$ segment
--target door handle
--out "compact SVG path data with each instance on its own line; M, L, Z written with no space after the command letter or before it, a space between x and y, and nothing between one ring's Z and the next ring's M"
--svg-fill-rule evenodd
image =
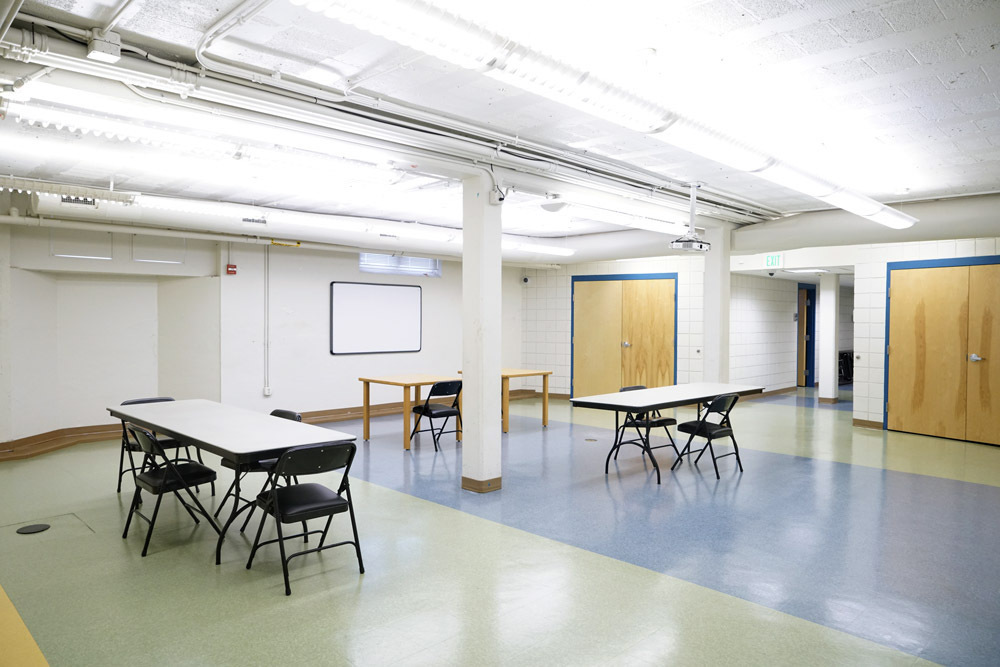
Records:
M621 344L623 348L627 348L631 347L631 343L625 341Z
M973 353L974 354L970 354L969 360L973 362L985 361L986 359L981 357L977 354Z

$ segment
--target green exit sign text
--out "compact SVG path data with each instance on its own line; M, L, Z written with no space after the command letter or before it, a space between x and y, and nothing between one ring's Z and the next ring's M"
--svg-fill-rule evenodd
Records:
M783 267L783 253L775 253L765 255L765 268L770 269L778 269Z

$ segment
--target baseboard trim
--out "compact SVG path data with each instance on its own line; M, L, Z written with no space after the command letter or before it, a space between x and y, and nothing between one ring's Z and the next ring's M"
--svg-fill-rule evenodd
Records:
M835 404L839 402L839 398L835 398L819 397L819 403L824 404Z
M853 420L853 426L858 427L875 429L879 430L883 430L883 423L879 421L875 421L863 420L855 418Z
M485 480L476 480L463 476L461 486L462 489L480 493L484 493L501 490L501 477Z
M82 443L106 440L119 439L121 434L121 424L104 424L60 429L10 441L0 443L0 462L4 461L24 459Z
M794 392L799 387L793 386L789 387L766 391L756 394L752 394L740 397L741 401L751 400L780 394Z

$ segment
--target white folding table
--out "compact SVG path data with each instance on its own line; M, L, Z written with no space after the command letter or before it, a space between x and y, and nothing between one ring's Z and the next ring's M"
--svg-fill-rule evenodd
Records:
M233 509L224 529L220 530L216 553L216 563L221 563L221 549L226 530L240 512L249 506L240 507L240 468L248 464L268 458L276 458L292 447L314 444L355 441L356 435L298 422L202 399L182 400L108 407L111 416L140 426L235 462L236 466Z
M614 411L616 415L616 434L619 426L619 413L623 412L640 413L682 406L704 403L720 395L734 393L741 396L761 393L764 388L759 386L723 383L700 382L589 396L568 399L574 407L580 407ZM646 442L643 449L649 457L657 473L657 483L660 484L660 470L649 446Z

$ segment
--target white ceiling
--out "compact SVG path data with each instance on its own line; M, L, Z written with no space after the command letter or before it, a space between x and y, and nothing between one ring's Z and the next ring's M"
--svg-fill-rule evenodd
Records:
M511 0L502 4L432 0L500 33L602 76L769 154L884 203L908 202L1000 192L1000 0L659 0L589 4ZM169 60L198 66L194 50L214 23L240 5L263 8L208 47L210 57L258 72L262 83L274 82L274 73L348 95L336 108L406 119L441 132L443 127L472 140L629 177L629 187L676 195L680 204L662 219L683 220L685 184L702 181L704 200L717 205L700 211L707 226L713 217L745 224L829 207L818 200L676 148L660 140L408 48L284 0L250 2L153 0L26 0L14 26L30 30L30 16L82 29L103 28L120 11L115 27L123 42ZM0 125L0 172L20 177L173 196L257 204L272 207L461 227L461 187L454 175L386 153L339 150L334 142L295 141L279 133L248 134L215 128L206 112L171 108L171 117L150 121L148 113L166 106L139 96L157 93L55 71L26 85L72 91L49 106L95 109L86 95L111 96L111 111L91 111L92 116L140 117L145 132L160 131L153 144L117 140L66 127L30 125L11 114ZM535 185L514 193L503 206L506 233L550 238L622 230L607 210L578 209L553 215L536 206L558 188ZM38 68L0 59L0 84ZM63 39L41 24L33 29ZM835 238L837 230L816 230Z

